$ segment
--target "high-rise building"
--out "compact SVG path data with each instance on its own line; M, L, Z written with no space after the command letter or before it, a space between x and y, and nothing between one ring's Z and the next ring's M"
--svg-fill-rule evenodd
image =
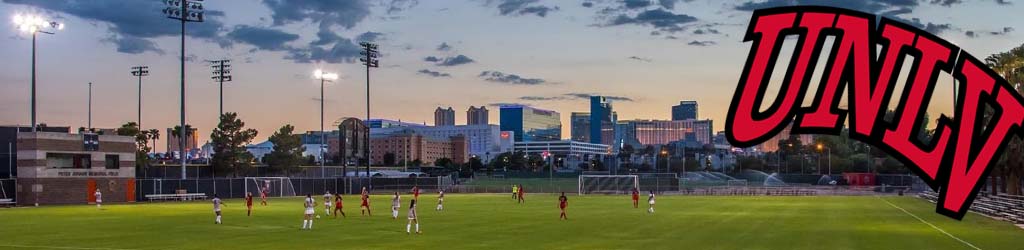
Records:
M425 136L433 140L447 140L453 137L462 136L467 144L467 149L470 157L476 157L486 162L502 153L511 151L512 143L503 141L512 141L509 137L512 133L505 131L501 131L498 125L471 125L437 126L401 127L383 128L377 128L371 129L371 135L375 137L380 137L391 134L399 134L407 131L411 131L417 134Z
M489 112L484 105L477 108L471 105L467 111L467 125L484 125L489 124Z
M421 124L415 123L403 122L399 120L381 119L374 118L367 121L366 124L369 128L379 128L402 127L415 127L426 126L425 123Z
M523 105L505 105L500 107L499 115L500 117L500 127L502 131L512 131L514 136L515 142L528 141L540 141L561 140L561 126L560 116L559 112L530 107Z
M663 145L678 141L684 141L693 142L699 145L714 144L713 125L712 120L691 120L674 121L660 120L634 120L628 121L628 125L619 127L632 131L621 133L634 138L624 138L624 140L635 139L637 144L644 145Z
M613 110L611 102L606 97L600 96L590 96L590 108L589 143L610 145L613 144L614 138L614 125L617 119L616 114Z
M410 128L404 128L402 131L390 134L379 134L371 135L371 162L375 165L398 164L405 162L412 162L418 160L427 165L432 165L437 160L443 158L447 158L456 164L460 164L464 163L469 159L466 138L463 136L454 136L449 138L439 139L432 138L415 132ZM389 153L393 158L387 160Z
M570 124L571 128L570 133L571 140L579 142L585 142L589 143L590 139L590 112L571 112Z
M678 121L682 120L697 119L698 115L698 105L697 101L681 101L679 105L672 106L672 120Z
M453 108L449 107L447 109L443 109L439 106L434 113L434 126L450 126L455 124L455 112Z

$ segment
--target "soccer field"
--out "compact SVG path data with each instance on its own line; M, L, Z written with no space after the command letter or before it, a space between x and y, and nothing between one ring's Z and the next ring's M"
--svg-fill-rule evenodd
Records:
M157 203L103 206L103 211L87 205L0 209L0 249L421 249L891 249L974 249L970 244L980 249L1024 249L1024 229L971 213L959 222L934 213L934 204L913 197L719 197L659 196L656 214L646 214L646 204L634 210L628 196L569 196L569 221L558 221L557 195L528 194L526 204L516 204L508 195L486 194L446 195L445 212L435 212L436 194L421 195L422 204L419 208L422 235L407 235L405 214L410 196L403 195L403 207L399 220L390 217L390 196L372 196L373 217L360 216L357 196L346 196L345 210L347 218L324 218L316 220L312 231L300 231L303 210L301 198L271 199L268 207L256 205L253 217L246 217L244 203L240 200L226 200L223 225L215 225L211 202ZM323 214L322 198L318 197L317 212Z

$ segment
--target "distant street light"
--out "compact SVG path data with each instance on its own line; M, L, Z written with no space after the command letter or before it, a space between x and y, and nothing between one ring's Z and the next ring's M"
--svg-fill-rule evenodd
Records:
M57 22L48 21L38 16L30 15L24 15L18 14L13 17L13 21L21 32L30 33L32 37L31 76L31 131L36 133L36 49L36 37L37 33L52 34L56 32L52 30L43 30L47 28L59 30L63 30L65 24Z
M822 144L821 143L817 144L817 149L822 152L823 148L827 148L828 156L828 174L830 177L831 179L831 149L830 147L826 147Z
M325 160L323 147L325 143L324 125L324 86L326 82L330 82L337 79L338 75L334 73L328 73L318 69L314 73L314 78L320 80L320 99L321 103L320 108L320 144L318 145L319 149L320 160L320 164L322 172L322 177L326 177L325 168Z
M370 133L370 125L369 127L370 115L370 68L375 68L379 67L379 60L377 59L379 56L378 45L370 42L360 42L360 46L364 49L359 53L363 56L360 60L366 68L366 126L366 133L368 137ZM366 157L366 172L368 178L370 175L370 152L369 139L364 146Z
M210 78L219 83L219 90L220 94L219 103L219 114L218 119L219 121L219 116L224 114L223 103L223 86L224 82L232 81L232 78L230 74L230 60L224 59L225 60L207 61L213 64L211 67L213 68L213 77Z
M142 110L141 112L142 94L142 76L149 76L148 66L143 66L139 65L141 66L137 66L130 68L132 69L131 74L134 76L138 77L138 108L137 113L138 111L137 126L141 132L142 131L141 120Z
M185 103L185 62L186 58L185 53L185 24L188 22L203 22L204 18L204 11L201 0L165 0L167 7L161 11L171 19L179 20L181 25L181 48L180 61L181 65L180 102L180 125L182 129L179 135L180 140L181 176L182 179L187 179L186 168L186 143L184 138L186 138Z

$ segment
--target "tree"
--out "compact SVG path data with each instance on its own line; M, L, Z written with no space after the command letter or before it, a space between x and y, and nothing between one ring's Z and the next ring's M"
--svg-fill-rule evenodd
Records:
M383 155L383 162L384 166L395 166L396 160L396 155L392 152L388 152Z
M1015 137L1010 140L991 173L992 176L1001 177L1003 181L1000 186L993 183L993 193L1000 191L1013 195L1021 195L1021 190L1022 186L1021 179L1024 175L1024 156L1024 141L1017 137ZM1021 84L1024 83L1024 44L1005 52L997 53L989 56L985 59L985 63L991 68L1002 76L1013 87L1020 93L1022 92ZM986 116L991 117L991 113L986 111Z
M264 156L264 161L269 167L275 171L286 173L293 173L299 171L299 165L302 164L304 159L302 155L304 148L301 142L301 136L294 134L294 127L287 123L276 132L270 136L269 140L273 145L273 150L268 154Z
M148 167L150 161L148 154L152 149L149 145L149 141L154 141L159 138L159 130L154 129L148 130L140 130L136 122L128 122L116 130L117 135L134 137L136 142L136 167Z
M252 157L250 153L245 150L245 145L249 143L256 137L257 133L256 129L244 129L244 122L237 118L237 113L229 112L221 115L219 124L213 131L211 135L213 146L214 155L211 164L214 170L221 170L220 173L237 173L241 167L248 166L251 162Z
M448 158L440 158L436 160L435 159L434 166L448 168L452 166L452 160Z

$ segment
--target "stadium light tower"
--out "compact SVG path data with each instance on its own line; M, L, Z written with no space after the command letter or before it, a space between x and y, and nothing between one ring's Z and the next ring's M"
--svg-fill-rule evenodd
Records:
M185 102L185 24L188 22L203 22L204 18L204 12L201 0L165 0L167 7L161 11L169 18L180 21L181 29L181 48L180 61L181 65L180 98L180 125L182 129L179 135L182 140L180 140L181 175L181 179L187 179L186 166L187 158L185 154L186 149L186 139Z
M142 131L141 121L141 117L142 89L142 76L149 76L148 66L143 66L139 65L141 66L137 66L130 68L132 69L131 74L138 78L138 96L137 125L140 131Z
M321 103L320 108L320 143L319 145L320 165L322 173L322 177L326 177L325 168L324 146L325 142L324 127L324 86L326 82L330 82L337 79L338 75L334 73L328 73L319 69L314 71L314 77L320 80L320 99Z
M41 17L33 15L24 15L18 14L13 17L13 22L21 32L30 33L32 37L31 75L31 131L36 133L36 48L36 37L38 33L49 34L55 34L55 30L63 30L65 24L46 20Z
M211 67L213 68L213 75L212 80L219 82L219 90L220 94L219 103L219 115L224 115L223 102L223 85L225 81L229 82L233 79L230 74L230 60L224 59L225 60L207 61L213 64Z
M370 68L375 68L379 67L379 60L377 59L379 56L378 45L370 42L360 42L360 46L364 49L359 53L363 56L360 60L366 68L366 131L366 135L369 136L370 132L370 128L369 124L370 118ZM364 152L366 156L366 174L368 178L370 175L370 155L369 139L364 146Z

